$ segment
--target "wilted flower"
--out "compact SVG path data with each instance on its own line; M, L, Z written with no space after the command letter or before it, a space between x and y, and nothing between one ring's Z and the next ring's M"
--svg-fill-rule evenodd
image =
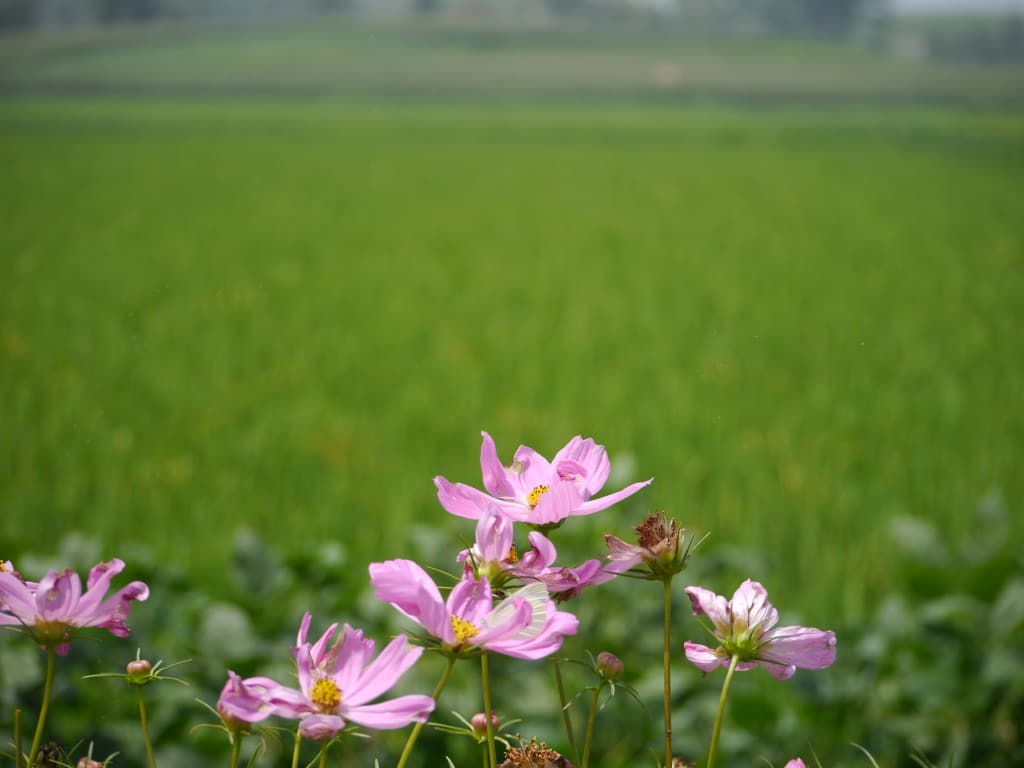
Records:
M498 768L573 768L572 763L566 758L549 747L545 743L534 740L529 743L520 747L516 747L506 750L504 761L499 764Z
M834 632L796 626L775 628L779 612L768 602L766 589L759 583L747 579L736 591L731 601L700 587L689 587L685 590L691 601L695 615L705 615L711 620L713 633L720 643L716 649L690 642L684 643L686 658L706 674L720 666L729 666L733 657L739 659L736 669L742 671L763 665L776 679L787 679L795 673L796 668L819 669L830 666L836 659L836 640Z
M279 716L300 720L300 733L305 738L320 742L334 737L344 728L347 720L375 729L396 729L414 722L425 722L435 705L434 699L425 695L407 695L376 704L369 704L396 684L398 680L419 658L423 649L409 646L405 635L394 638L372 662L375 643L347 624L334 644L329 644L337 625L332 625L315 645L304 641L311 617L306 613L299 632L300 645L292 650L297 662L299 690L279 686L268 694L267 699Z
M669 519L662 511L649 516L635 528L638 535L638 545L632 545L610 534L605 537L609 552L609 562L608 569L615 571L624 571L643 563L649 567L652 575L660 579L673 576L681 571L686 567L693 546L686 546L686 530L678 526L674 519Z
M227 682L222 690L217 705L217 711L227 729L235 732L248 730L248 724L260 722L275 714L275 708L269 701L270 695L281 687L276 681L265 677L252 677L244 679L229 669Z
M597 499L590 498L601 489L608 478L610 465L604 446L597 445L593 439L576 436L558 452L551 462L527 446L520 446L516 451L512 465L508 467L501 465L492 437L482 432L481 465L485 492L461 483L453 484L441 476L435 478L440 503L451 514L478 520L490 504L496 505L501 513L512 520L540 526L555 525L570 515L586 515L605 509L635 493L652 481L634 483L619 491Z
M464 576L485 576L494 588L499 588L509 579L543 582L556 599L566 599L578 595L584 587L606 582L618 574L603 570L599 560L592 559L575 568L554 566L557 551L551 541L537 530L529 533L531 548L519 556L513 543L513 522L501 514L495 506L491 505L478 521L474 546L461 552L457 559L465 564Z
M456 654L483 649L519 658L537 659L549 655L561 646L564 635L576 634L578 622L574 615L556 610L543 584L530 584L518 590L495 606L487 577L466 576L452 589L447 601L443 600L437 587L421 567L412 561L398 559L370 565L371 582L379 599L390 603L437 639L447 653Z
M140 581L132 582L109 598L104 599L112 578L124 569L123 561L116 559L107 562L101 562L91 569L87 582L87 591L83 594L79 576L68 568L59 573L52 569L38 584L23 581L7 564L0 571L0 625L24 626L43 648L53 648L60 655L66 655L72 630L87 627L103 627L119 638L128 636L129 630L125 624L132 600L145 601L150 594L147 585Z

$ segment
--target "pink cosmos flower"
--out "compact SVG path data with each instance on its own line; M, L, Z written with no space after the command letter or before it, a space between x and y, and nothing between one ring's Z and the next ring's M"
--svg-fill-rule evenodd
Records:
M270 702L270 696L278 689L282 687L272 679L264 677L252 677L243 679L234 672L229 670L227 682L221 692L217 706L217 710L225 724L231 730L243 730L244 724L264 721L275 712L275 708Z
M346 624L337 640L330 644L338 624L332 624L316 644L305 642L311 616L306 613L298 634L299 645L292 650L297 663L299 690L280 686L269 692L267 699L279 716L300 720L300 733L305 738L320 742L334 737L344 728L347 720L375 729L396 729L414 722L425 722L435 705L434 699L425 695L407 695L376 704L369 703L394 686L402 675L418 660L424 649L409 646L405 635L395 637L373 661L375 643L358 630Z
M410 560L392 560L370 565L371 582L378 598L391 604L438 639L447 653L456 654L483 649L519 658L536 659L549 655L559 648L565 635L576 634L578 622L575 616L558 610L548 596L546 586L537 582L521 588L495 606L489 581L484 575L476 578L468 574L452 589L447 601L443 600L437 587L420 566Z
M836 640L834 632L796 626L775 628L779 614L768 600L766 590L761 584L748 579L741 584L730 601L703 588L690 586L685 590L691 601L695 615L705 615L711 620L713 633L720 643L716 649L690 642L684 644L686 658L706 674L721 666L729 666L733 656L740 657L736 670L744 671L762 665L776 678L782 680L790 678L797 668L818 669L829 667L836 660Z
M619 491L597 499L590 498L601 489L608 478L610 465L605 448L590 438L575 437L559 451L551 462L529 447L520 446L515 453L512 465L508 467L501 465L493 440L488 433L482 432L481 465L485 492L461 483L453 484L440 475L434 479L440 503L451 514L478 520L490 504L496 505L501 513L513 520L536 525L554 525L571 515L586 515L605 509L637 492L653 480L634 483Z
M509 579L520 579L526 581L540 581L546 585L549 592L559 595L564 599L578 595L584 587L599 584L614 578L616 573L602 571L600 560L592 559L575 568L554 566L557 551L551 541L539 531L529 533L531 548L520 556L516 551L513 541L513 522L501 514L495 506L490 504L477 523L474 547L460 552L456 560L465 564L464 576L486 576L493 587L499 587Z
M91 569L87 582L87 590L83 595L80 577L68 568L61 572L51 570L38 584L23 581L13 570L6 567L0 569L0 625L19 626L25 627L44 649L53 647L59 655L66 655L73 629L88 627L102 627L119 637L128 637L129 630L125 623L129 614L131 600L148 600L149 590L146 584L140 581L133 582L104 600L112 578L124 569L123 561L114 559L108 562L101 562Z

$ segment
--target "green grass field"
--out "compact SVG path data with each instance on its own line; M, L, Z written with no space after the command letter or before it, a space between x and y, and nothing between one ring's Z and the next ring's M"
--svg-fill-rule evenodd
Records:
M791 614L826 627L866 617L890 584L894 552L887 526L897 515L923 516L956 538L967 534L976 502L993 488L1004 494L1019 537L1024 481L1024 119L1012 111L966 112L944 107L636 105L607 102L543 107L521 100L502 105L237 98L222 104L197 95L120 98L111 92L94 97L8 96L0 106L0 555L51 552L69 530L97 536L107 557L144 543L162 560L217 588L238 527L254 529L280 552L303 554L339 540L348 552L354 603L370 560L432 552L429 529L446 530L440 565L472 534L470 524L447 517L434 500L432 476L479 483L479 430L490 430L506 460L520 441L550 455L576 433L597 437L626 470L620 482L654 475L655 483L632 503L579 523L568 550L587 555L607 529L623 535L650 508L663 508L695 530L713 532L706 550L727 560L729 578L759 577ZM9 41L5 62L25 55Z

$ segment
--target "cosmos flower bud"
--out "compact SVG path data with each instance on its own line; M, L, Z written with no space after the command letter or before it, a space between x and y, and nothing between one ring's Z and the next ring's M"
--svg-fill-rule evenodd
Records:
M596 667L599 674L607 680L616 680L622 675L624 667L623 662L615 655L606 651L604 651L598 654L596 661Z
M136 682L143 680L148 676L152 669L152 665L148 660L142 659L137 659L130 662L126 665L126 673L131 681Z
M474 715L471 719L471 724L474 734L478 737L486 737L487 729L487 719L485 713L481 712ZM496 733L499 729L500 723L500 719L495 712L491 711L491 724L492 732Z
M84 757L79 760L77 764L77 768L104 768L102 763L87 757Z

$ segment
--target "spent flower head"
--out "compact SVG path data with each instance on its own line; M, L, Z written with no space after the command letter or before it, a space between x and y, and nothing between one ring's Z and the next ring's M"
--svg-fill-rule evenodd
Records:
M743 671L762 665L777 679L784 680L792 676L797 668L818 669L830 666L836 660L836 638L834 632L798 626L776 627L779 614L768 600L765 588L758 582L745 580L729 600L701 587L687 587L685 591L690 598L695 616L708 616L712 624L711 632L719 644L715 649L687 641L684 646L686 658L706 674L721 666L728 667L735 656L738 660L736 670Z
M84 595L79 575L69 569L62 571L50 570L38 584L24 581L7 563L0 571L0 625L24 628L44 649L53 649L60 655L66 655L76 629L89 627L102 627L119 637L128 637L129 630L125 623L133 600L145 601L149 595L148 585L140 581L132 582L111 596L105 597L112 579L124 569L124 562L118 559L96 565L90 570Z
M605 448L590 438L574 437L549 461L528 446L519 446L509 467L502 465L493 440L488 433L482 431L481 464L483 482L486 492L461 483L453 484L441 475L435 478L439 502L449 513L477 520L491 504L496 505L502 514L515 521L554 528L569 516L590 514L607 508L637 492L653 480L638 482L604 497L592 498L604 485L610 472L610 464Z
M573 768L572 763L565 757L549 747L543 742L534 739L518 747L507 749L503 762L499 763L498 768Z
M607 570L622 572L644 564L648 570L647 578L662 580L669 579L686 568L692 552L704 539L687 540L686 530L678 525L677 520L668 518L664 512L660 511L645 518L635 529L639 543L632 545L613 535L607 533L605 537L609 553Z

